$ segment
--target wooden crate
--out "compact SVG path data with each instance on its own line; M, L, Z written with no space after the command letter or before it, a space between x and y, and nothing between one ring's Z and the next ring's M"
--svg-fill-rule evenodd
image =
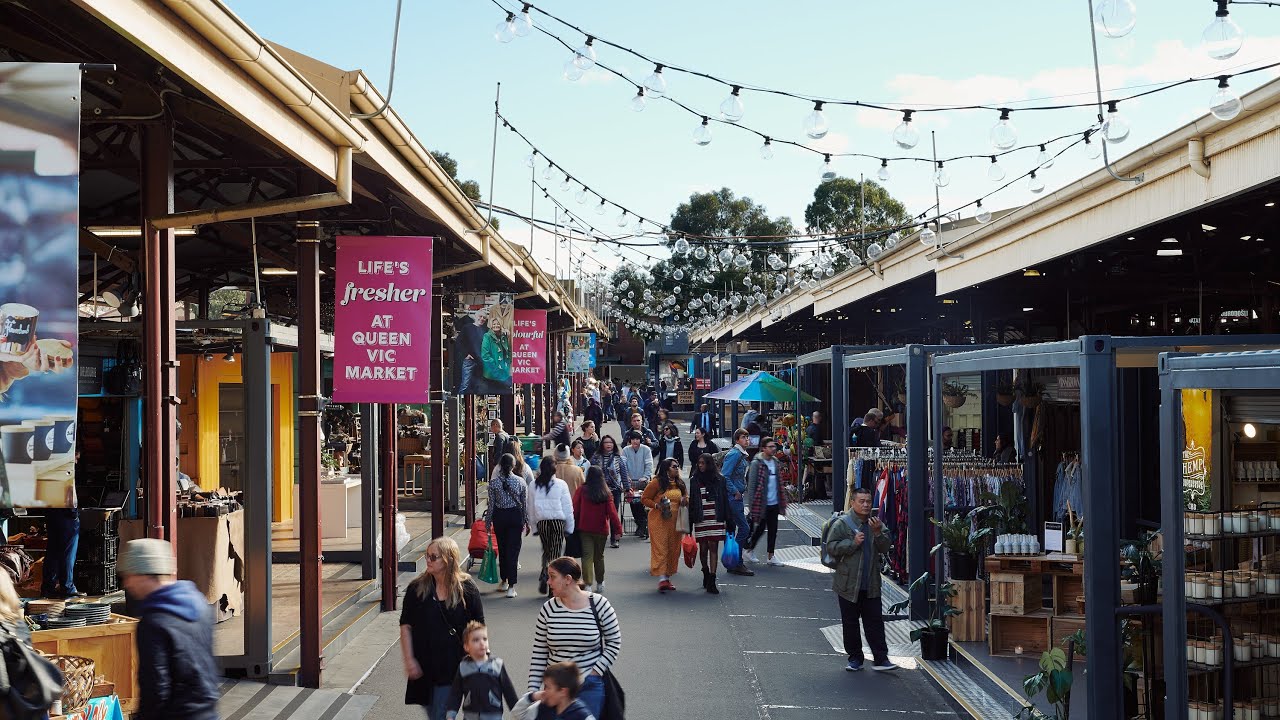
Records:
M1042 607L1043 583L1042 576L1038 574L1025 574L1003 572L989 574L991 597L991 610L992 614L1022 615L1040 611Z
M966 581L953 579L952 583L958 592L951 602L961 614L948 619L952 639L959 641L984 641L986 637L986 617L985 584L982 580Z
M1084 585L1082 576L1076 575L1055 575L1052 577L1053 607L1054 615L1084 615L1083 604Z
M137 709L140 697L137 675L138 665L135 642L138 620L112 613L110 623L85 627L35 631L31 633L32 646L37 650L52 655L69 655L89 658L94 661L96 674L115 684L115 691L125 712L133 712Z
M1071 617L1056 615L1052 619L1052 646L1066 650L1065 639L1077 631L1085 629L1085 617ZM1077 651L1075 657L1076 661L1083 661L1083 656Z
M1036 658L1049 647L1052 616L1048 611L1038 611L1034 613L1022 615L999 615L993 613L990 617L989 650L992 655L1017 655L1017 648L1021 647L1022 655Z

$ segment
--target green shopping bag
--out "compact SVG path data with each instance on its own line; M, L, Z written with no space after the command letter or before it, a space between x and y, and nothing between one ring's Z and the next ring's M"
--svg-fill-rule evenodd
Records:
M491 584L497 584L499 580L498 560L493 545L493 540L492 533L489 533L487 544L482 563L479 579L484 582Z

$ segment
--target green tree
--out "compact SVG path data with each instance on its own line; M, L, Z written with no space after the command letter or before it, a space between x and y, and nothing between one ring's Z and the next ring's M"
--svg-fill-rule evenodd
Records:
M821 183L816 187L812 201L805 209L805 220L808 233L845 234L875 231L902 226L910 222L912 217L901 202L893 198L886 188L870 180L859 181L849 178L839 177L828 182ZM857 241L849 245L862 256L870 241ZM836 271L845 269L849 263L845 257L838 256Z
M458 179L458 162L447 152L432 150L431 154L441 167L459 186L464 195L474 202L481 202L480 186L477 181L471 180L462 181ZM500 228L499 218L495 217L492 224L496 228Z

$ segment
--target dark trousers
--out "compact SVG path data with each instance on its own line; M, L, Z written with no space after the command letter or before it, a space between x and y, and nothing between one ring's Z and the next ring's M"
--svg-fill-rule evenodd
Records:
M80 524L78 509L73 508L46 510L46 520L48 536L48 546L45 558L42 593L46 597L51 597L58 593L72 594L77 592L74 581L74 568L78 547Z
M612 490L611 492L613 499L615 508L619 514L621 520L623 491L621 490ZM612 535L612 530L610 530L610 541L615 540L617 536Z
M779 523L780 505L770 505L765 508L764 516L756 524L746 546L748 550L754 551L757 544L766 531L768 535L767 544L767 550L771 555L775 552Z
M523 516L519 508L511 508L507 509L495 508L492 513L492 525L498 547L499 569L500 579L506 581L512 586L516 585L519 556L522 542Z
M648 511L644 506L638 495L635 499L630 502L631 513L636 523L636 535L640 537L648 536Z
M842 622L843 640L849 661L863 662L864 658L861 633L858 625L860 620L873 656L873 662L880 663L888 660L882 605L880 597L868 598L866 591L860 591L857 603L852 602L837 594Z

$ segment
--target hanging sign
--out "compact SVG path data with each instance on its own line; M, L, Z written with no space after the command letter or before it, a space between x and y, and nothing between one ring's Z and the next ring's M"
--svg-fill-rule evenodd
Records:
M514 384L546 384L547 334L547 312L538 310L518 310L514 310L514 344L512 352L512 380Z
M513 365L514 295L510 293L464 293L457 296L453 316L454 335L451 362L455 393L481 395L513 395Z
M587 373L596 366L596 333L570 333L567 338L568 346L567 372L576 373Z
M1183 491L1185 508L1191 511L1211 511L1212 492L1211 481L1212 459L1213 411L1213 394L1212 390L1182 389L1182 409L1185 443L1182 458Z
M74 478L78 375L76 370L79 285L79 158L81 74L77 64L0 63L4 108L0 115L0 507L75 507L76 501Z
M334 402L423 403L429 400L432 265L433 249L431 237L337 236L334 373Z
M710 378L698 377L693 380L695 390L711 390L711 382Z

